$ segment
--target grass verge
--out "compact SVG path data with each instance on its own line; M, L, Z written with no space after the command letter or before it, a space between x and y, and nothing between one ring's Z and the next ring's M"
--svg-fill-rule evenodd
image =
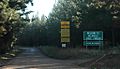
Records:
M43 46L45 47L40 47L41 50L43 54L44 54L52 58L59 59L88 59L97 57L102 55L104 52L103 52L99 50L100 51L96 50L91 50L89 49L85 50L87 49L73 48L60 48L54 47L50 46L52 47L48 46Z
M89 67L91 69L120 69L120 59L119 61L120 57L120 49L118 48L111 48L113 49L106 50L105 54L100 57L95 59L91 61L80 64L79 63L80 68L81 66L84 67Z

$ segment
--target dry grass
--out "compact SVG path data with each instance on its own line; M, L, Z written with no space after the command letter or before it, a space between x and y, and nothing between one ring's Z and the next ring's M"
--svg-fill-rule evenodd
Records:
M120 69L120 59L119 61L120 55L120 48L116 47L109 49L105 50L104 56L103 54L101 57L100 57L88 62L81 64L79 64L79 66L88 67L91 69Z
M73 48L59 48L55 47L45 46L46 47L42 47L40 48L43 53L48 56L53 58L60 59L83 59L94 58L102 55L104 52L100 50L93 50L87 49Z

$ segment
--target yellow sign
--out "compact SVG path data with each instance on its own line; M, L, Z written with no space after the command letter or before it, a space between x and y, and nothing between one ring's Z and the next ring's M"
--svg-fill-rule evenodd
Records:
M70 38L61 38L61 42L70 42Z
M68 21L61 21L61 25L65 24L69 25L71 23Z
M61 26L62 29L69 29L71 27L69 26Z
M70 22L68 21L61 21L61 42L70 42Z
M70 29L61 29L61 37L65 38L66 37L70 37Z
M64 29L69 29L70 27L70 22L68 21L61 21L61 28Z

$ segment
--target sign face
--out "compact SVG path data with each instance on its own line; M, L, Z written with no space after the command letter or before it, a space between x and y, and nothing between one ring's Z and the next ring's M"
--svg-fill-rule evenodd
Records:
M70 42L70 38L61 38L61 42Z
M83 34L83 40L103 40L103 32L101 31L84 31Z
M70 42L70 22L68 21L61 21L61 42Z
M70 27L70 22L68 21L61 21L61 28L64 29L69 29Z
M70 29L61 29L61 36L62 38L69 37L70 37Z
M67 44L62 44L62 48L63 46L65 49L66 45Z
M70 42L70 29L61 29L61 42Z
M86 46L102 46L103 42L104 41L84 41L83 45Z

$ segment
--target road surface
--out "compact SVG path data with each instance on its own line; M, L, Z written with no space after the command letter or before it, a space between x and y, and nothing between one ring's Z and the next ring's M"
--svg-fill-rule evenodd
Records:
M82 68L77 65L77 63L84 62L85 62L85 60L81 61L83 60L61 60L53 59L43 55L38 48L21 48L23 49L23 53L22 53L13 59L9 62L8 62L6 66L1 67L0 69L88 69L86 68Z

